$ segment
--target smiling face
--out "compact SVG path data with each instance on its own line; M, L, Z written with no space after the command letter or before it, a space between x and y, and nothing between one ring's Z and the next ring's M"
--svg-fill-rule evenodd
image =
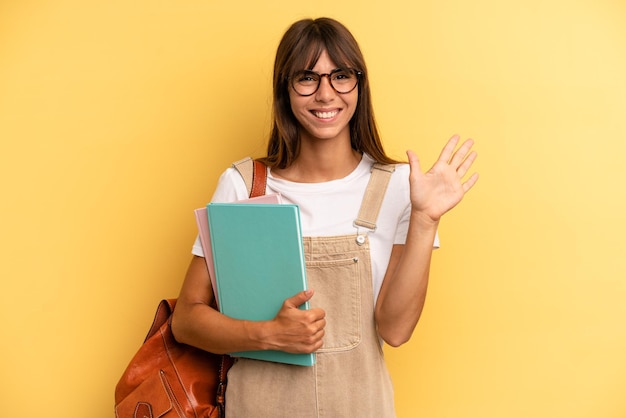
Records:
M331 140L335 139L350 142L350 122L355 112L358 100L358 87L346 94L337 93L330 84L329 77L322 77L318 90L310 96L302 96L295 92L293 88L289 86L289 98L292 111L301 128L300 140ZM325 49L311 70L320 74L329 74L338 67L330 58Z

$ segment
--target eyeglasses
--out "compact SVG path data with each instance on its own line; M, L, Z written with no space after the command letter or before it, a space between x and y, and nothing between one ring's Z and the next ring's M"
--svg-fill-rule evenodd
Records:
M320 74L316 72L308 70L299 71L290 78L292 86L295 92L302 96L309 96L314 94L319 88L322 77L327 77L332 88L339 94L345 94L354 90L358 84L359 79L363 72L352 69L343 69L339 68L325 74Z

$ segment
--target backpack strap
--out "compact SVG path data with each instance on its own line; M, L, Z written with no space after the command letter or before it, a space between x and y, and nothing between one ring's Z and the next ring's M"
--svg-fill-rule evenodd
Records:
M353 223L355 227L363 227L374 231L376 228L376 221L392 174L396 168L394 164L385 165L385 164L376 163L372 165L371 174L357 217Z
M244 181L249 197L255 197L265 195L267 180L267 168L264 164L249 157L243 159L235 162L231 165L240 173Z

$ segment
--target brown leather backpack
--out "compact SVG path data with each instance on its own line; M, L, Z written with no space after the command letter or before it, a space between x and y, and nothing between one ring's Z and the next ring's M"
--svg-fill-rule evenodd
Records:
M160 301L153 323L143 344L130 362L115 388L115 412L117 418L189 418L224 418L225 393L227 381L227 372L234 360L229 356L214 354L176 341L171 331L171 319L177 299L169 299ZM262 163L246 158L233 164L243 177L250 196L253 197L265 194L267 169Z
M159 305L152 325L144 343L131 361L117 385L115 391L115 411L118 418L188 417L209 418L223 418L224 398L226 383L226 374L233 361L229 356L210 353L175 341L171 329L171 318L177 299L162 300Z

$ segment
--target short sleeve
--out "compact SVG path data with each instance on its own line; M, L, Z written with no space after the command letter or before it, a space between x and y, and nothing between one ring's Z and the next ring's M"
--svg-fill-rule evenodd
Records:
M210 201L224 203L247 199L247 190L243 179L236 169L232 168L229 168L223 172L218 181L218 184ZM204 257L204 253L199 236L197 236L192 248L192 254L197 256Z

